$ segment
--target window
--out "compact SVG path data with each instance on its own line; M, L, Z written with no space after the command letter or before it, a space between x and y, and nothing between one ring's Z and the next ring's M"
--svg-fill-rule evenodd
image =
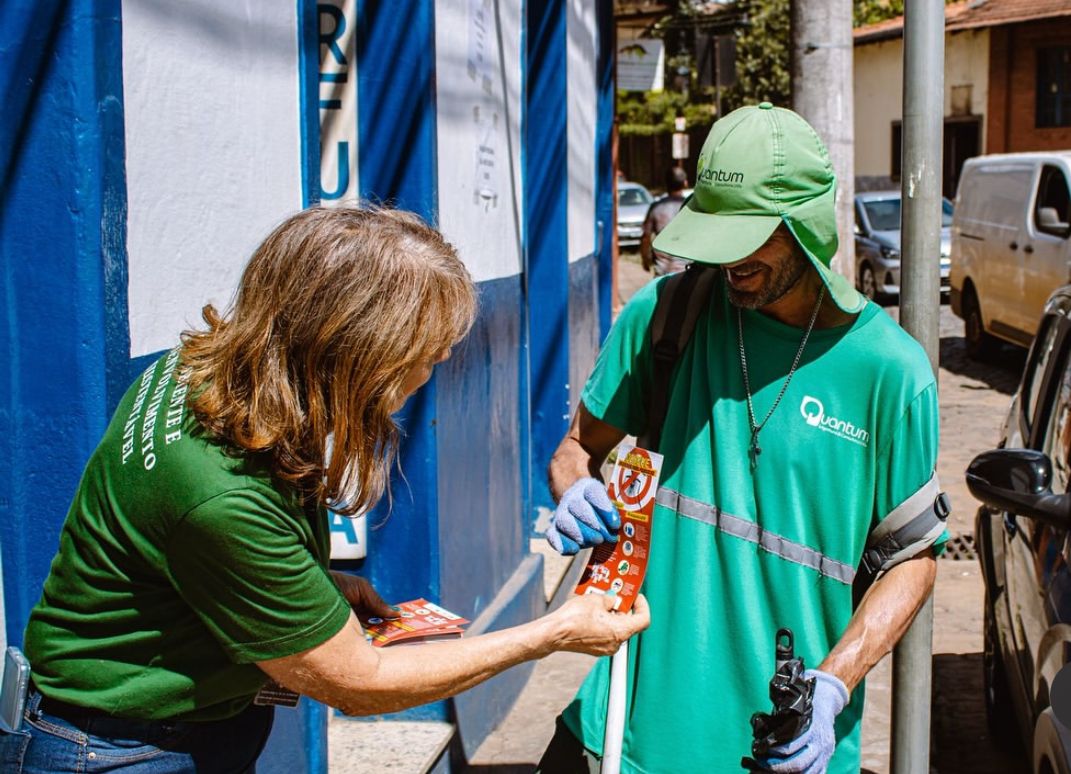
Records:
M1042 322L1032 353L1033 361L1028 363L1022 391L1022 410L1028 428L1032 426L1035 419L1035 409L1043 382L1046 368L1053 353L1059 328L1054 317L1047 316Z
M1037 65L1036 124L1037 128L1071 126L1071 47L1060 46L1037 49Z
M1064 238L1068 237L1071 218L1071 200L1066 179L1062 170L1055 166L1045 165L1041 173L1034 210L1034 223L1037 231Z
M1064 371L1060 380L1052 413L1042 450L1049 456L1053 466L1053 475L1052 488L1054 493L1060 494L1068 491L1069 472L1071 472L1071 364Z
M651 202L651 197L646 189L637 187L627 187L618 190L618 206L632 206L648 204Z
M886 199L870 199L865 201L863 205L872 230L877 231L898 231L901 227L901 200L899 196ZM941 212L941 227L947 227L951 226L953 215L953 205L948 199L942 199Z

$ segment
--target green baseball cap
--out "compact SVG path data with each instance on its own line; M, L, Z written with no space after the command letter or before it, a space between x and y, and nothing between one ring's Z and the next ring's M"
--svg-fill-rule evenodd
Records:
M866 299L841 275L829 267L838 246L835 210L836 181L827 150L814 130L798 113L764 102L759 105L739 108L714 123L700 153L694 191L675 218L657 236L652 246L658 251L688 260L711 264L730 264L742 260L763 245L781 223L785 224L820 274L836 304L845 312L854 313L865 307Z

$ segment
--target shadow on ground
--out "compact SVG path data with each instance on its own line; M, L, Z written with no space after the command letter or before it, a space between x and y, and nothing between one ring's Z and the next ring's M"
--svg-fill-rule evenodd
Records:
M931 738L931 771L940 774L1029 774L1030 768L1025 758L998 748L988 731L983 695L982 653L938 654L933 657L933 688Z
M962 336L943 336L940 340L940 363L942 368L980 383L978 389L990 388L1006 395L1012 395L1018 386L1026 358L1027 350L1009 345L1001 345L993 356L984 361L973 360L967 355L965 341Z

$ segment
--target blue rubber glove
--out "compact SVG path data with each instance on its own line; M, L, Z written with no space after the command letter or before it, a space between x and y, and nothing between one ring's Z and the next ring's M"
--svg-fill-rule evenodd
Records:
M547 542L559 553L565 555L576 554L580 549L607 542L617 542L616 532L620 527L620 516L607 495L605 485L594 478L586 477L578 480L564 493L553 516L551 525L546 532Z
M835 749L836 741L834 729L835 718L846 706L850 697L846 686L834 675L814 669L804 671L804 677L816 679L812 705L812 719L808 730L788 743L771 748L766 757L758 761L766 770L780 774L798 773L807 774L821 774L825 772Z

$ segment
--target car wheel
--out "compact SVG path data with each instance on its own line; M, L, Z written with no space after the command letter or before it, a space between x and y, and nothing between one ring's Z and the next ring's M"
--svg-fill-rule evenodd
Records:
M875 275L871 267L868 263L863 263L860 268L859 279L859 289L861 293L869 299L876 301L878 298L877 284Z
M1019 734L1019 726L1014 714L1011 695L1003 660L999 648L999 641L993 612L987 599L984 610L983 682L987 723L990 737L999 748L1009 752L1020 752L1022 744Z
M984 324L978 300L972 287L964 293L962 305L967 353L972 359L983 360L993 355L998 347L998 341L985 331Z

